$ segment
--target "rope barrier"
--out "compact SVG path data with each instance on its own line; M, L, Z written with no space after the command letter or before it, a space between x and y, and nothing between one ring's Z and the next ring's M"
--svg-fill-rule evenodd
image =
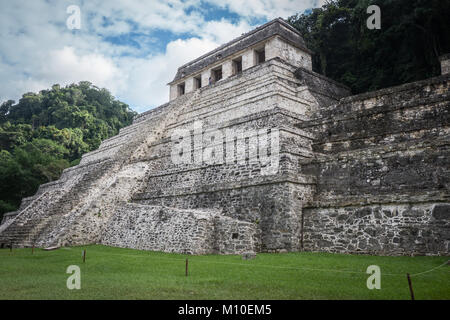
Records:
M416 276L431 272L435 270L444 266L444 265L448 265L448 262L450 261L447 261L445 262L439 266L436 267L429 270L414 274L409 275L411 276Z
M364 271L340 270L332 269L322 269L303 267L278 266L272 265L250 264L239 263L225 262L213 261L209 261L199 258L191 258L191 262L200 262L208 264L218 264L238 266L253 267L257 267L279 269L299 270L308 271L328 272L333 273L363 274L366 275L368 274ZM109 256L113 255L118 256L122 256L142 258L149 258L170 261L185 262L185 258L174 258L158 257L146 255L120 254L122 253L108 253L96 252L97 255ZM446 265L448 265L448 260L440 265L428 270L424 271L418 273L410 274L411 277L419 276L424 274L429 273L441 268ZM404 277L405 273L386 273L382 272L382 276L400 276Z
M267 268L284 269L299 270L314 271L325 272L338 273L361 274L367 275L368 274L364 271L339 270L333 269L321 269L302 267L289 267L285 266L263 265L225 262L211 261L207 261L203 259L195 258L197 259L191 259L191 262L199 262L213 264L220 264L241 266L252 267L260 267ZM428 270L414 274L410 274L411 277L420 275L431 272L440 268L448 264L448 260L442 264L438 266ZM129 254L109 253L99 253L102 255L116 255L134 257L138 257L149 258L149 255L133 255ZM160 260L177 261L185 261L184 257L179 259L175 258L155 257ZM404 277L406 273L386 273L382 272L382 275L393 276L400 276Z

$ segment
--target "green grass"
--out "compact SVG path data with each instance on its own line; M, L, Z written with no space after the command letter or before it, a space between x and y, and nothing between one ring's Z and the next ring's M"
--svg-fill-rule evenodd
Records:
M37 249L31 255L31 249L14 249L12 253L7 249L0 249L0 299L205 299L400 299L410 299L406 273L415 274L440 266L447 261L449 257L387 257L314 253L259 254L255 260L243 261L240 256L189 256L177 254L170 254L97 246L64 248L49 252ZM416 299L450 299L449 265L445 265L428 273L411 276ZM365 272L369 265L378 265L381 269L381 290L367 290L366 283L368 276ZM81 290L68 290L65 283L70 275L65 272L69 265L78 265L81 269ZM189 258L189 277L185 276L185 258ZM84 248L88 249L86 263L82 263L82 252Z

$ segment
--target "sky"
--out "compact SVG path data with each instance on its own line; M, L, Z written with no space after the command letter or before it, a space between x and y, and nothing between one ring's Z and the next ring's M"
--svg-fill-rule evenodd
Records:
M166 1L142 0L0 0L0 102L11 99L17 102L24 93L48 89L54 84L66 85L88 80L98 87L106 88L118 99L128 104L136 112L144 112L167 102L169 95L168 83L174 78L178 67L196 58L274 18L280 17L285 18L323 4L324 0L173 0ZM67 9L74 5L80 9L80 24L78 29L73 11Z

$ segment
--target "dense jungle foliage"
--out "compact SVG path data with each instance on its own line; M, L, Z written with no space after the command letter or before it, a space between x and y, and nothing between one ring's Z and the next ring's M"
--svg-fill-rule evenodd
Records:
M62 87L55 85L49 90L44 90L38 93L25 93L18 103L10 100L1 104L0 109L0 220L3 213L16 210L20 204L22 198L33 195L41 184L57 180L64 169L79 163L82 155L87 152L97 149L102 140L117 134L119 129L130 124L135 114L126 104L117 100L105 89L100 89L87 82Z
M350 87L353 93L360 93L432 77L440 74L439 56L450 52L450 1L434 0L337 0L328 2L323 7L288 18L288 22L301 32L309 49L313 50L313 70L329 77ZM371 4L379 6L381 14L381 29L370 30L367 26L367 19L373 15L366 11Z

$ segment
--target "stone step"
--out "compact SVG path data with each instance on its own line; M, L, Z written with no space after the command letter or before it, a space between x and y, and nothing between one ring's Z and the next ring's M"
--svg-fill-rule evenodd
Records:
M256 73L252 78L246 78L242 81L237 84L235 80L232 85L229 89L238 91L241 87L247 88L252 86L259 81L265 77L270 77L275 76L289 81L295 83L300 84L299 80L294 75L295 68L287 70L285 66L277 65L275 62L274 68L271 72L267 72L260 76ZM225 94L229 91L224 85L228 84L226 82L221 85L217 85L206 90L202 91L201 98L203 100L207 100L212 97ZM258 68L262 69L267 67L262 65Z
M82 164L64 173L63 177L68 182L54 182L40 189L45 191L39 196L35 195L29 199L30 203L12 223L0 235L0 243L12 242L17 246L26 246L34 244L36 241L48 243L55 243L61 235L55 234L49 235L51 230L55 230L56 226L60 226L61 217L68 214L73 217L80 217L101 197L111 188L114 188L115 181L121 181L119 185L125 183L134 183L135 179L119 178L113 179L122 166L115 163L128 159L131 153L142 143L153 142L163 136L168 123L176 121L178 113L190 106L189 101L193 95L186 95L170 105L153 117L147 119L122 132L117 136L110 139L99 149L84 156L83 160L95 154L102 156L105 151L117 145L120 153L114 156L111 162L96 161L91 165ZM51 187L62 185L59 189L52 191ZM121 146L127 142L125 149Z
M205 95L202 95L198 102L196 101L193 103L196 109L199 109L220 103L221 102L227 101L230 96L239 96L245 93L249 92L249 87L253 91L258 88L265 84L276 79L272 76L265 76L253 80L249 80L249 82L243 82L240 84L234 86L228 90L221 90L216 92L212 92Z
M228 112L234 109L241 107L241 108L250 103L256 102L252 100L260 100L266 97L272 96L270 92L265 92L267 93L261 95L261 93L249 96L247 100L241 100L235 101L231 100L227 100L227 104L225 106L222 102L215 104L217 105L211 104L198 107L197 106L189 112L184 113L180 118L177 125L181 125L183 123L188 123L194 120L203 119L207 119L208 117L212 117L224 112ZM299 100L296 96L292 94L290 99L294 101Z
M214 90L202 92L201 99L201 104L194 103L198 108L204 105L208 105L216 103L219 101L228 100L229 95L235 96L239 96L249 91L249 88L255 89L261 86L262 83L264 87L267 83L271 83L278 80L282 77L287 80L289 80L294 84L296 80L293 75L291 77L271 74L245 81L239 84L234 85L228 89L221 88L215 91ZM286 90L290 91L292 95L296 95L297 91L297 87L293 86L285 85Z

